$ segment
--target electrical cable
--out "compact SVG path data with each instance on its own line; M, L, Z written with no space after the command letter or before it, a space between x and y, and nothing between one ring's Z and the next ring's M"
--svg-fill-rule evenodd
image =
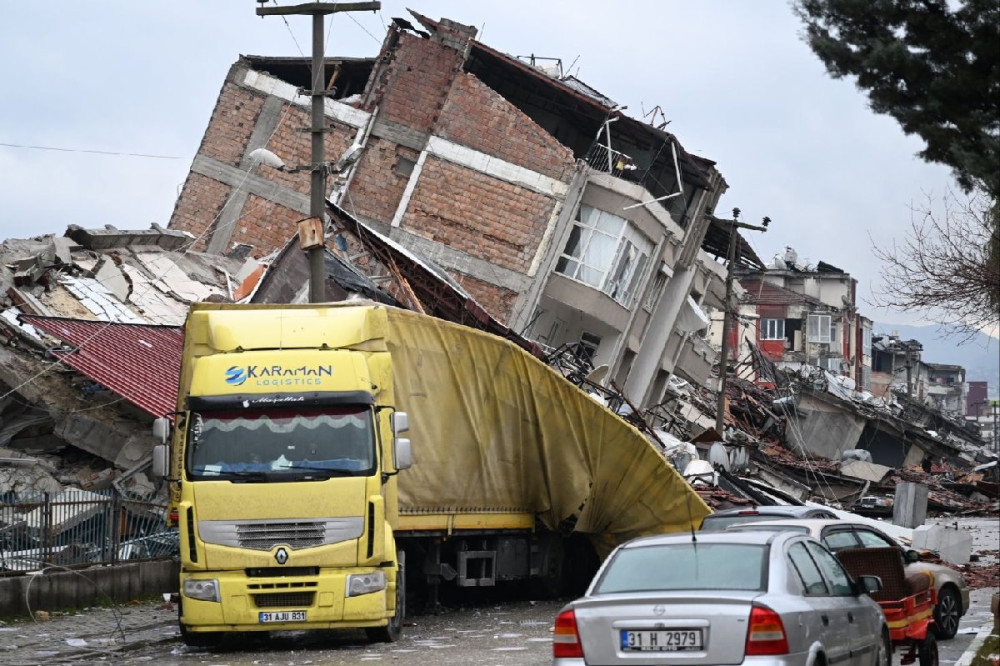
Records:
M92 149L78 149L48 146L21 144L0 142L0 146L5 147L42 150L77 153L97 154L101 155L139 157L157 159L179 160L184 158L177 156L160 155L154 154L112 151Z

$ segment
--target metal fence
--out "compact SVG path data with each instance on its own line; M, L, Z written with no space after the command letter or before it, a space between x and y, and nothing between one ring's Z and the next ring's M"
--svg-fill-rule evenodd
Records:
M178 535L175 529L168 529L165 524L166 501L156 497L125 497L116 491L93 492L81 490L69 490L56 494L0 495L0 573L35 571L53 566L67 566L91 563L113 564L127 560L155 559L175 555L178 551Z

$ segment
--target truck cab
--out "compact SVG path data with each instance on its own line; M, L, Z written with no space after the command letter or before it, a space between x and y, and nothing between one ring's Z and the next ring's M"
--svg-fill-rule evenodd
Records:
M394 641L401 633L405 594L404 553L397 549L394 532L398 519L395 476L410 465L407 414L394 408L391 360L385 348L385 317L378 307L193 305L187 321L176 412L153 425L160 442L154 450L154 471L169 479L171 521L179 527L181 560L179 621L184 642L201 646L216 644L229 632L317 629L364 628L373 640Z

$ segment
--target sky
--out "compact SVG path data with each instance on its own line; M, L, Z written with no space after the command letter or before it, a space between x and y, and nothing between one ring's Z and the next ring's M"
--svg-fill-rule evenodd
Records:
M383 0L381 11L334 15L328 23L326 55L375 57L391 16L409 17L407 7L435 19L445 17L480 28L479 40L509 55L561 58L564 69L627 108L626 113L638 119L658 105L684 149L714 161L730 186L715 212L727 218L735 206L751 224L768 215L772 221L768 232L747 234L765 263L789 246L812 264L821 260L847 271L858 280L859 309L879 323L921 324L915 314L880 310L870 304L872 289L880 287L879 262L870 248L902 240L910 225L912 208L938 199L955 185L947 167L925 163L914 155L924 146L917 136L905 136L894 119L874 114L853 81L832 79L801 38L802 26L786 0L617 0L471 2L454 0ZM310 56L311 20L307 17L257 17L255 0L175 0L163 2L53 0L4 3L0 34L0 240L63 232L70 223L92 228L146 229L153 222L166 226L229 69L240 55Z

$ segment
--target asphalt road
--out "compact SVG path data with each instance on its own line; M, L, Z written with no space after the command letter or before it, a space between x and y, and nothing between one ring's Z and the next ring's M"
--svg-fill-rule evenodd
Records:
M15 666L95 663L176 665L279 666L292 665L343 666L372 663L377 664L436 666L531 666L551 663L551 626L562 602L508 601L447 609L439 615L420 614L408 617L402 640L393 644L369 644L362 633L276 634L265 640L244 637L220 650L208 651L188 648L178 639L175 610L170 604L150 603L107 609L90 609L77 614L53 617L46 621L19 621L0 625L0 664ZM972 641L977 631L992 621L989 606L991 588L972 592L972 606L954 639L939 643L941 666L954 664ZM968 519L961 522L974 529L973 551L995 548L1000 539L1000 523L994 519ZM893 662L901 663L898 652Z

